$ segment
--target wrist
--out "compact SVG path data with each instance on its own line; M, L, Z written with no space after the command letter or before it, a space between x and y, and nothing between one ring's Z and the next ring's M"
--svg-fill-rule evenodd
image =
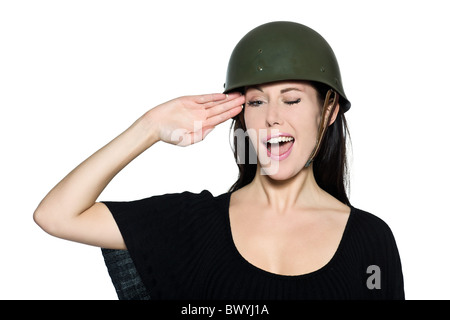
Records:
M159 135L159 131L158 122L155 115L149 111L143 115L131 126L136 128L135 129L141 139L143 139L144 147L145 149L151 147L152 145L160 140Z

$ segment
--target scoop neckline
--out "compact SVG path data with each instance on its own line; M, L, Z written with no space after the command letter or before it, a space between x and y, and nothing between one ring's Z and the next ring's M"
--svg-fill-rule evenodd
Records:
M317 275L332 267L333 263L338 259L347 239L350 226L352 224L355 208L349 204L350 212L345 227L337 248L330 260L323 266L313 271L307 273L296 275L287 275L274 273L263 269L249 262L239 251L235 245L231 228L230 211L230 201L232 192L225 193L224 208L224 212L226 232L226 239L231 249L232 253L239 261L242 265L264 276L286 280L303 279Z

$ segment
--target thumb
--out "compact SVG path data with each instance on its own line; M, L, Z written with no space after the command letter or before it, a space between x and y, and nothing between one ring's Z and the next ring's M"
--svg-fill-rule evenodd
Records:
M216 127L206 127L202 129L202 140L206 139L204 138Z
M192 143L197 143L205 139L205 137L215 128L213 127L206 127L199 130L191 133L190 136Z

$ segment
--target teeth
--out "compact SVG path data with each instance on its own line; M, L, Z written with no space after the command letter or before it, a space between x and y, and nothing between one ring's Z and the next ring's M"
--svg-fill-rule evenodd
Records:
M294 140L293 137L275 137L277 138L272 138L266 142L271 144L275 143L288 142Z

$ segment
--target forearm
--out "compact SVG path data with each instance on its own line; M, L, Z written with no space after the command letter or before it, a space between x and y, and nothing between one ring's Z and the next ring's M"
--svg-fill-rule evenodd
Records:
M34 214L34 220L40 224L51 224L78 216L93 205L98 197L115 175L119 172L136 157L159 140L152 117L147 113L126 130L79 165L54 187L40 203Z

